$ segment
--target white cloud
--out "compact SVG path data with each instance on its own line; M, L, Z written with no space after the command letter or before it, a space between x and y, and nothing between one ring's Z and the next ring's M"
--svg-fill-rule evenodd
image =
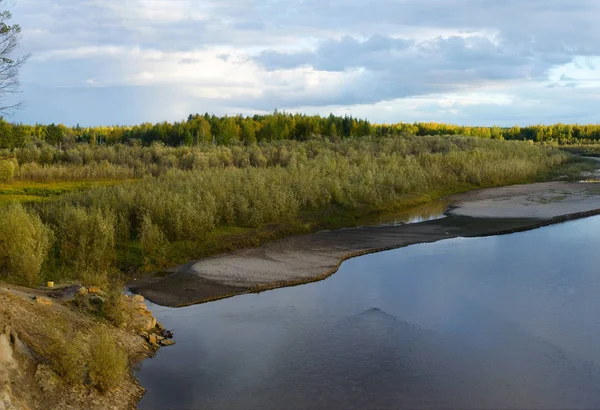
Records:
M461 108L476 105L490 105L505 106L514 103L515 97L504 93L496 94L491 93L475 92L476 93L456 94L447 94L441 97L436 101L441 108L446 109Z
M154 24L175 23L185 20L193 20L198 21L207 20L209 16L205 3L200 1L185 0L95 0L91 2L98 8L103 9L107 12L114 18L126 22L151 22Z
M77 115L95 123L175 120L174 115L187 115L186 111L233 112L260 112L277 108L324 113L349 113L385 122L409 119L467 122L553 121L559 117L588 122L600 104L597 97L600 87L600 28L593 19L600 11L600 3L594 0L504 0L369 0L277 0L19 0L13 12L15 19L23 28L22 51L33 53L21 76L28 108L17 115L17 119L33 123L54 113L49 122L82 122ZM82 113L78 108L84 104L94 104L94 114ZM560 114L561 101L569 101L570 106ZM112 100L96 106L98 98ZM146 102L164 100L158 107Z

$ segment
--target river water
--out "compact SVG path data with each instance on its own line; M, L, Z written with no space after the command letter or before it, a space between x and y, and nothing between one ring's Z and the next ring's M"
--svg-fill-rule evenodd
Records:
M140 409L195 408L222 409L393 408L600 408L600 216L516 234L485 238L447 240L364 256L344 262L338 273L321 282L228 299L176 310L148 304L165 327L175 329L176 346L161 349L156 358L144 361L136 375L148 392L140 404Z

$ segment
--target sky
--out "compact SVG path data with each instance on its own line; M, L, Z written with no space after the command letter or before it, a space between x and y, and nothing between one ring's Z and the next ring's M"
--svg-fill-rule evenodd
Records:
M95 125L129 125L144 122L181 121L191 113L226 115L265 113L275 109L312 114L347 114L381 123L432 121L474 125L514 125L600 122L600 24L595 24L600 12L600 0L591 0L1 0L0 7L13 11L13 21L23 27L19 54L31 54L21 73L21 93L16 97L24 103L23 108L6 119L17 122Z

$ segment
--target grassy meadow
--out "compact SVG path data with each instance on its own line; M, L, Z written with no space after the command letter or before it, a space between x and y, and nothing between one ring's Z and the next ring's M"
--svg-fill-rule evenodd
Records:
M172 147L156 144L147 147L122 145L92 147L88 144L80 144L68 150L46 147L43 157L38 149L16 148L11 153L12 175L0 184L0 202L3 214L0 227L0 273L4 279L28 285L36 285L46 280L107 284L110 279L154 271L195 258L263 243L282 236L329 227L351 226L365 216L392 212L415 206L448 194L478 188L541 180L569 168L577 173L582 165L573 163L573 156L563 151L529 143L454 136L395 136L357 138L333 141L327 138L315 138L309 141L281 141L250 145L218 146L207 144L191 147Z

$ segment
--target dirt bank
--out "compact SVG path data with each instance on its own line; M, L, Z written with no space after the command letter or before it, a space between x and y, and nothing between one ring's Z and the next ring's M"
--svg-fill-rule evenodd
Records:
M54 371L53 363L56 359L56 337L63 338L66 348L60 352L71 352L68 346L84 346L101 332L110 334L127 355L130 363L134 365L155 352L154 348L149 345L139 329L128 326L117 328L109 323L81 310L71 303L75 287L50 291L30 289L0 282L0 409L134 409L145 392L130 372L115 388L103 394L81 383L68 383ZM133 307L131 320L150 319L145 312L141 313L143 302L139 299L123 296Z
M177 307L200 303L233 295L320 280L334 273L342 261L355 256L417 244L458 237L486 236L532 229L542 226L600 213L600 183L573 183L551 182L480 190L450 197L452 204L446 218L415 224L392 226L368 227L321 232L277 240L259 248L243 250L189 263L178 268L170 276L133 284L132 290L161 305Z

